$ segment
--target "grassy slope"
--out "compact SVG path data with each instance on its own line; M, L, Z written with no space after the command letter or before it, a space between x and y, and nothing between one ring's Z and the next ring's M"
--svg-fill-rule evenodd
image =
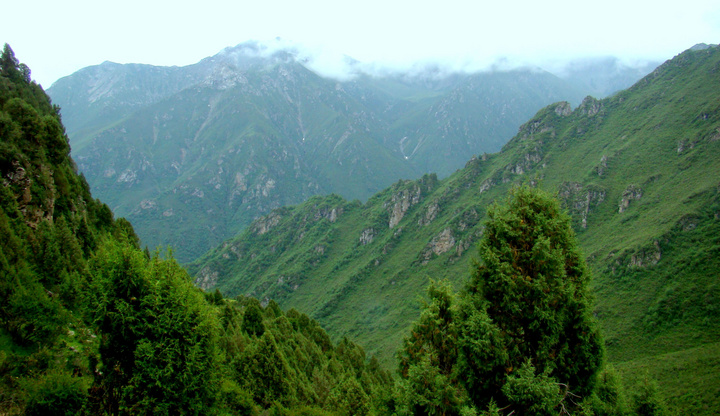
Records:
M263 218L239 237L207 255L193 266L198 275L232 296L240 293L276 299L283 307L294 307L317 318L335 338L348 335L360 340L371 354L379 354L387 365L394 365L393 354L410 322L417 318L418 301L429 279L448 279L459 287L467 277L487 204L504 196L513 182L532 181L547 189L556 190L573 217L579 239L595 275L596 312L603 325L609 360L617 366L630 384L646 369L660 381L674 409L709 414L720 412L716 386L720 384L720 331L716 324L720 308L718 281L720 241L720 200L718 196L720 164L720 106L716 98L720 88L720 51L716 48L682 53L628 90L603 101L589 99L569 115L569 106L561 103L544 109L521 128L519 134L499 153L476 159L441 183L430 175L417 182L400 182L371 198L364 206L334 197L313 199L300 206L279 211L274 220ZM405 209L401 222L389 228L392 215ZM361 235L374 235L371 242L362 245ZM333 223L330 213L334 207L339 214ZM261 235L261 225L272 227ZM620 213L623 198L629 202Z

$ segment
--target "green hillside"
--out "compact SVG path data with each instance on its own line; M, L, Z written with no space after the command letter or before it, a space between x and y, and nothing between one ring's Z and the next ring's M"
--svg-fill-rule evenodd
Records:
M220 293L204 293L193 285L187 272L167 253L142 251L131 224L123 218L115 219L109 207L91 196L88 185L69 156L70 148L57 108L31 78L29 69L18 61L7 43L0 56L0 243L0 415L258 415L262 412L286 415L366 414L382 405L380 393L392 389L391 375L359 346L346 338L334 343L316 321L295 310L282 311L273 301L265 305L251 298L224 299Z
M337 196L315 197L300 205L280 209L256 221L245 231L191 265L198 286L219 289L229 297L239 294L274 300L283 307L300 309L319 321L335 339L352 335L387 365L394 366L394 355L413 320L418 317L419 298L430 280L448 279L457 289L468 279L471 260L477 257L475 246L482 234L486 208L516 184L525 183L555 192L569 212L582 249L593 272L594 311L602 326L608 358L630 386L643 377L645 370L659 381L661 390L677 413L712 414L719 413L720 328L717 324L720 302L718 281L720 238L720 103L716 100L720 89L720 48L712 47L687 51L667 62L632 87L604 100L587 98L575 109L563 102L546 107L521 127L517 135L498 153L475 157L462 169L441 182L432 174L415 181L400 181L361 204Z
M252 221L276 208L301 203L311 196L336 193L349 200L366 199L401 178L417 178L429 171L445 178L479 151L496 151L513 136L519 126L543 106L561 99L578 103L589 88L535 68L455 74L436 73L430 67L412 74L366 75L343 81L323 77L309 70L291 51L258 54L258 44L242 44L184 68L105 63L84 69L57 81L48 92L61 107L73 150L73 156L94 191L116 214L129 218L146 246L172 246L179 260L189 262L247 227Z

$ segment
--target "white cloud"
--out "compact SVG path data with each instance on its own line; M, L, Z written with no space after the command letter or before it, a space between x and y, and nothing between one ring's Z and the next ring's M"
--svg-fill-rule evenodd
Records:
M360 2L344 2L325 0L207 1L190 3L164 1L130 0L114 3L85 0L51 1L30 1L11 2L3 7L4 20L0 28L0 42L9 42L20 60L29 65L35 78L46 86L56 79L81 68L108 60L122 63L139 62L160 65L188 65L248 39L290 39L320 53L312 53L318 70L342 73L344 64L331 56L345 54L367 64L389 67L411 67L415 62L442 61L451 66L483 67L501 55L515 61L536 61L540 59L609 54L638 59L667 59L696 43L717 43L720 39L720 2L707 0L688 0L681 2L667 2L627 0L607 0L603 2L580 2L573 0L481 2L465 0L425 1L367 0Z

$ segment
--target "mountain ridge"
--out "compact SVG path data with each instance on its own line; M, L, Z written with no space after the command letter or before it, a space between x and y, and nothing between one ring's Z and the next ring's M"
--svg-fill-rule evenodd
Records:
M343 82L319 76L304 64L303 57L286 50L268 51L255 44L242 44L183 68L106 64L82 70L57 82L47 91L60 106L77 163L99 197L132 222L143 241L151 247L172 244L179 259L188 262L249 224L254 218L282 205L299 203L315 194L336 193L363 200L400 178L415 178L434 170L444 177L460 167L473 154L498 150L505 139L513 136L516 127L542 106L559 99L581 100L578 89L550 74L534 69L503 73L456 74L440 79L434 71L380 78L362 75ZM239 158L229 158L233 151Z
M692 392L700 379L718 380L693 351L702 351L717 361L719 332L711 324L720 300L716 279L720 208L720 184L715 173L719 170L720 110L713 94L720 89L715 73L720 67L719 49L684 51L626 90L602 100L587 97L575 110L565 101L541 109L500 152L471 159L465 167L442 181L429 174L416 181L399 181L361 204L336 197L313 197L302 205L284 208L258 220L235 239L229 240L190 266L200 287L216 287L229 295L240 293L274 300L285 307L301 308L321 322L334 337L351 336L361 340L388 363L418 305L412 300L422 292L429 279L449 279L456 287L461 284L481 231L485 207L506 192L512 184L525 182L553 190L570 212L578 238L595 275L596 312L603 326L610 361L629 378L651 362L665 363L649 369L661 382L676 409L708 402L713 409L720 405L710 391ZM687 378L674 380L670 366L689 368Z

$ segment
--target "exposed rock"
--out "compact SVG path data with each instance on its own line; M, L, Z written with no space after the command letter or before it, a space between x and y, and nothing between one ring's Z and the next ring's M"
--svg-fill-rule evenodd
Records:
M130 169L126 169L122 174L120 174L117 180L118 183L124 183L122 182L128 183L133 182L136 180L137 176L136 172Z
M375 235L375 231L373 228L364 229L359 239L361 245L365 245L370 244L373 240Z
M603 176L607 169L607 161L608 159L606 155L601 156L600 164L596 168L598 176Z
M276 183L274 179L268 179L267 181L262 188L262 195L265 197L269 196L271 190L275 188Z
M535 148L534 152L529 152L523 155L522 159L514 164L509 164L506 168L511 173L517 175L522 175L526 172L530 170L538 164L542 160L542 156L539 149ZM505 179L510 179L506 177Z
M461 240L457 242L456 247L456 253L457 257L460 257L464 252L465 251L472 247L472 243L474 240L470 238L462 240Z
M698 224L698 218L692 215L686 215L680 219L679 224L683 232L684 231L690 231L696 228Z
M555 107L554 112L559 116L568 116L572 113L572 109L571 105L567 102L559 102Z
M658 242L656 240L650 248L644 249L637 253L631 256L630 261L630 267L643 268L656 265L661 259L661 252L660 247Z
M679 154L683 153L685 150L692 149L695 147L696 142L691 142L686 139L681 139L683 140L678 141L678 145L677 152Z
M447 252L455 245L456 241L454 237L450 228L446 228L429 243L426 250L423 255L424 259L423 264L427 264L427 263L432 256L432 254L439 255Z
M391 201L393 205L390 213L389 228L392 229L401 221L410 206L417 204L420 200L421 194L421 190L419 186L415 185L412 190L407 189L393 195Z
M429 224L435 219L439 209L437 202L436 202L428 206L427 210L424 216L420 217L418 221L418 225L424 226Z
M599 113L602 108L602 102L588 95L582 102L578 109L582 113L580 114L586 115L590 117L594 116Z
M140 208L144 210L156 208L156 202L152 200L148 199L145 199L140 202Z
M479 193L482 194L482 193L487 191L492 188L493 185L494 187L494 182L492 179L491 179L484 180L479 189Z
M25 221L33 230L43 220L52 222L53 218L56 193L53 175L53 171L44 166L40 166L40 173L34 179L28 176L26 171L21 165L19 161L15 160L11 162L13 169L7 173L5 178L2 178L2 186L7 187L12 187L18 203L18 209L25 219ZM46 194L48 197L41 201L37 200L33 201L32 186L34 181L41 183L48 191Z
M216 271L212 271L210 267L204 267L198 274L195 280L195 285L204 290L208 290L213 288L217 282L219 273Z
M720 140L720 128L717 128L714 134L709 137L709 140L712 141L716 141Z
M573 182L567 182L562 184L559 194L559 197L564 201L565 205L569 210L573 217L580 217L580 226L587 229L587 221L589 213L597 206L605 200L606 193L604 189L596 186L590 186L584 187L581 183Z
M321 219L326 219L330 222L333 223L337 220L340 215L342 215L343 210L340 206L340 208L334 208L330 209L326 208L322 208L317 211L314 216L314 220L317 221Z
M252 231L258 235L262 235L268 232L281 221L281 216L274 212L262 217L256 221L252 226Z
M235 176L235 185L237 190L240 191L246 191L247 189L247 183L245 179L245 177L242 172L237 172Z
M623 193L622 197L619 203L619 207L618 212L622 213L628 208L631 201L634 200L639 200L643 196L642 189L635 185L630 185Z

